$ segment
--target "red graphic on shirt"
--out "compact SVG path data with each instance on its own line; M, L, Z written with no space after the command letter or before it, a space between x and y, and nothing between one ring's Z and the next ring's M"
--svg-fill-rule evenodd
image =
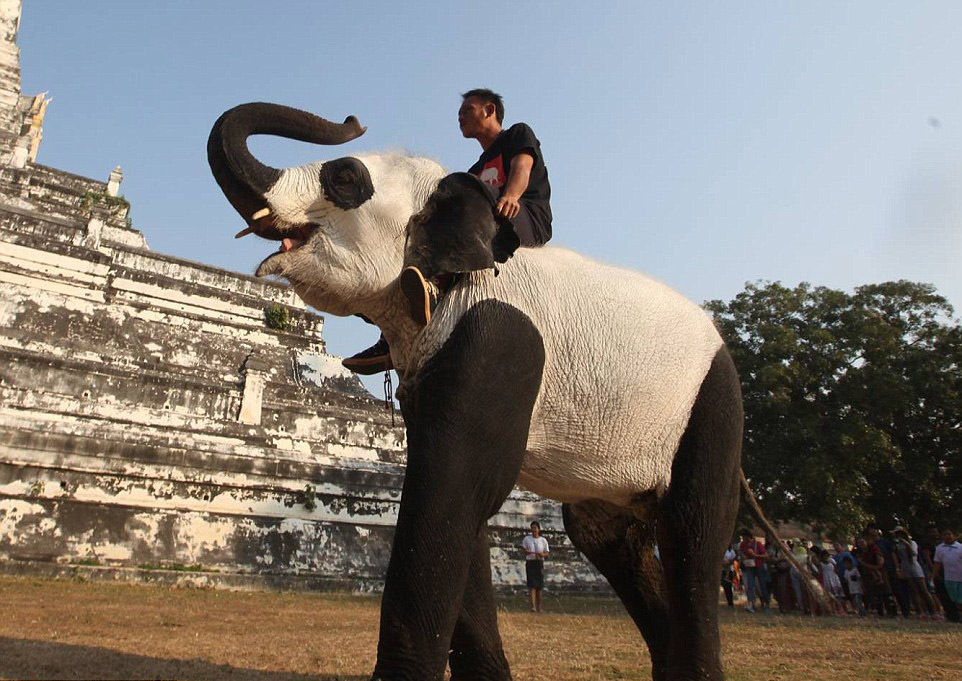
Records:
M506 183L506 178L503 167L502 157L500 154L493 159L485 163L478 177L483 183L496 188L502 187Z

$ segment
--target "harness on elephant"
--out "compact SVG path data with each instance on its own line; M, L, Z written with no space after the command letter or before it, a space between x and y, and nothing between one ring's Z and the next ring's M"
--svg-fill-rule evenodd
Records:
M392 421L392 427L396 426L395 417L394 398L392 377L391 376L391 370L390 368L385 371L383 384L385 404L385 408L390 410Z

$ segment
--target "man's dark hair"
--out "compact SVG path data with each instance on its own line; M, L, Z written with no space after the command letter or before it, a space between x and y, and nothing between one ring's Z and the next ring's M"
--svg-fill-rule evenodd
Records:
M537 527L540 531L541 529L541 527L539 522L538 521L534 521L530 523L530 527L532 528Z
M496 118L499 124L503 123L504 115L504 106L502 97L498 94L491 90L486 88L476 88L462 94L462 99L464 100L470 97L475 97L487 103L492 103L495 107Z

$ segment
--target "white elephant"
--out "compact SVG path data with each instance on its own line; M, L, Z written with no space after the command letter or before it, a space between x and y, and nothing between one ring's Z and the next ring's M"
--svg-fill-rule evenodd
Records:
M282 275L309 305L334 314L363 314L381 327L402 378L402 407L408 432L408 461L394 545L385 584L375 679L441 679L448 662L454 679L510 679L497 627L485 525L515 484L563 502L565 527L573 543L608 579L649 645L655 679L722 678L717 612L721 556L733 533L738 500L743 415L738 377L721 337L704 311L666 286L632 271L606 266L562 248L519 249L509 225L495 219L480 180L463 174L448 175L433 161L396 155L362 155L277 171L258 162L245 148L248 134L268 133L324 144L342 143L364 132L354 118L337 125L303 112L270 104L248 104L225 113L213 127L208 147L212 171L230 201L248 222L248 231L283 244L257 267L257 275ZM427 274L468 270L443 297L426 328L411 321L396 282L405 260Z

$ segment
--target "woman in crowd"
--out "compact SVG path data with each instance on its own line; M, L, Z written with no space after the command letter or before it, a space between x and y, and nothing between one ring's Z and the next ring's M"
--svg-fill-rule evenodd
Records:
M769 595L767 581L767 570L765 570L765 563L768 557L764 544L756 540L752 532L747 528L743 528L740 533L742 540L738 547L741 556L740 563L746 587L747 602L746 611L750 613L755 613L754 605L756 588L758 589L762 606L767 612L769 605Z
M936 614L934 601L928 591L922 568L918 561L918 545L910 536L905 527L899 526L892 530L895 552L898 561L896 571L897 578L905 583L913 606L921 619L932 619Z

